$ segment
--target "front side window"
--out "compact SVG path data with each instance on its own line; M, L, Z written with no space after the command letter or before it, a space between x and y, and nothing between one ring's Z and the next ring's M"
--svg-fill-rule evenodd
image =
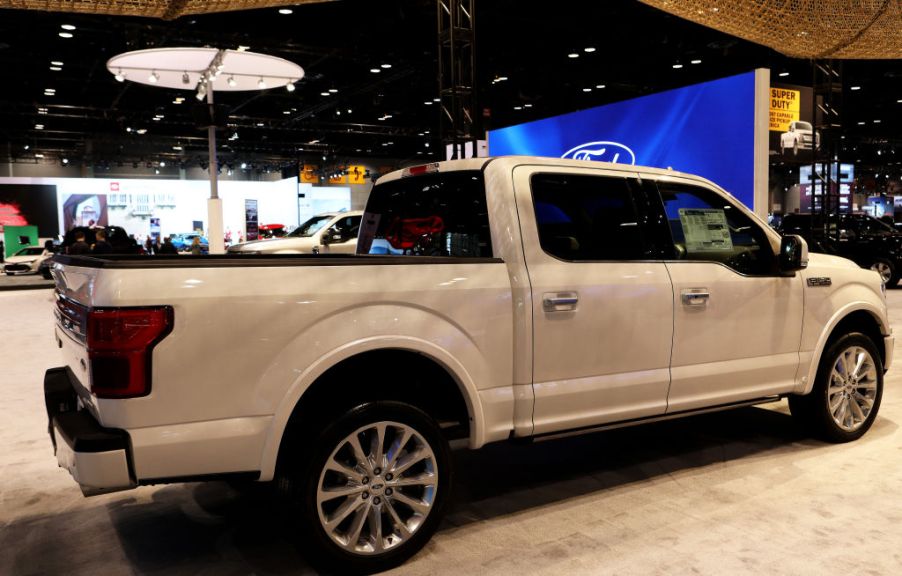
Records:
M331 226L329 231L333 237L337 237L339 242L344 242L357 237L361 220L361 216L348 216L339 219L336 223Z
M492 257L492 248L482 171L453 171L403 178L375 186L370 195L362 222L357 249L358 253L425 256Z
M671 230L675 259L714 261L722 263L744 275L765 275L773 272L775 263L773 251L765 233L752 219L725 199L712 191L688 185L659 183L658 187Z
M531 177L531 188L540 244L546 254L568 261L630 260L648 259L652 257L640 224L627 179L592 175L539 173Z

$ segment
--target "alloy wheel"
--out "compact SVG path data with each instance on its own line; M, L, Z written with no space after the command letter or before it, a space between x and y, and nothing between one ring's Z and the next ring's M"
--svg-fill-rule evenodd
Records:
M321 527L332 540L347 552L360 555L379 555L396 548L411 538L423 524L433 508L438 487L437 460L432 448L420 433L408 425L391 421L380 421L359 428L339 442L321 471L316 496L316 504Z
M868 351L858 346L851 346L842 351L834 362L827 389L827 398L829 411L835 424L847 432L855 431L866 422L873 408L877 396L878 384L876 367L873 359Z
M870 268L878 272L884 284L888 283L892 275L892 270L889 264L885 262L881 261L877 261L872 264Z

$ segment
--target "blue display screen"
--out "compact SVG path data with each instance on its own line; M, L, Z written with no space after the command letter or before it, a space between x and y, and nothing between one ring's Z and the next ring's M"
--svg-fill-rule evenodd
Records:
M488 135L489 154L493 156L510 155L526 155L570 158L625 163L678 170L708 178L728 191L749 207L753 208L755 72L743 74L492 131Z

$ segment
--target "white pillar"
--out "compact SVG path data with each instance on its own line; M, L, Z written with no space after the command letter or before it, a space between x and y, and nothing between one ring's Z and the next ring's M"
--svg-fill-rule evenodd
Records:
M213 90L212 81L208 84L207 101L209 109L208 146L211 194L208 203L208 248L210 254L225 254L223 230L223 221L222 202L218 195L218 169L216 149L215 118L213 99Z

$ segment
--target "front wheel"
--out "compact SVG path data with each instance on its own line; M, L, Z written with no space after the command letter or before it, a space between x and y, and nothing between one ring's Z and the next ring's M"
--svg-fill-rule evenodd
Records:
M884 374L882 360L873 341L862 333L850 333L840 338L828 347L822 358L812 392L804 396L791 396L788 401L792 415L813 433L829 441L839 443L858 439L870 428L878 412L882 397Z
M437 423L421 410L401 402L376 402L362 405L348 412L325 429L318 437L308 438L312 445L308 461L288 472L288 480L300 489L294 495L302 530L301 546L313 562L334 573L371 573L397 566L416 553L428 542L438 525L451 484L450 458L448 445Z
M890 261L882 259L878 259L871 264L870 269L876 271L880 274L882 280L888 288L896 285L899 279L896 273L895 268Z

